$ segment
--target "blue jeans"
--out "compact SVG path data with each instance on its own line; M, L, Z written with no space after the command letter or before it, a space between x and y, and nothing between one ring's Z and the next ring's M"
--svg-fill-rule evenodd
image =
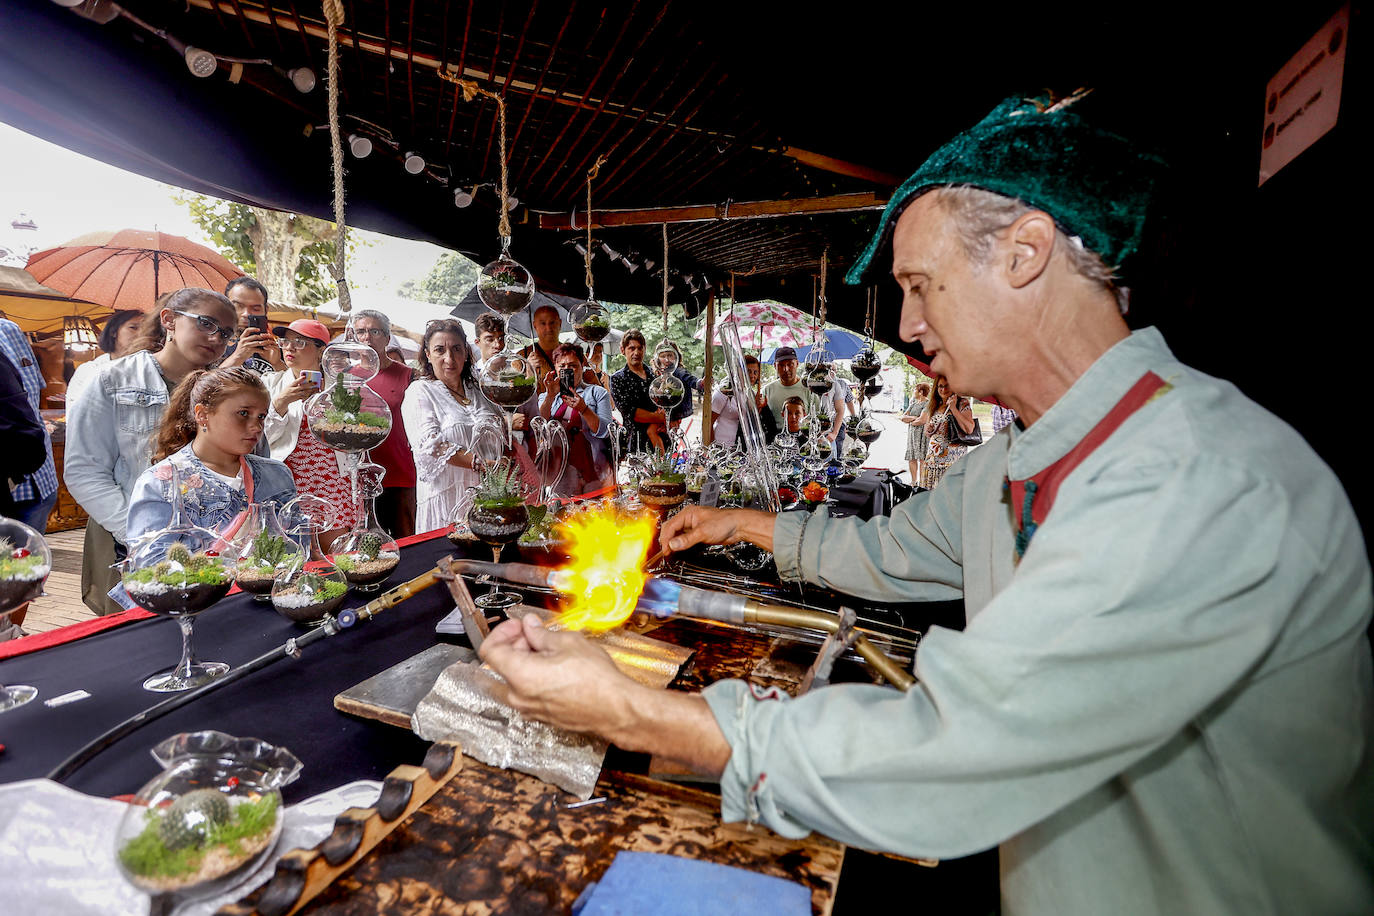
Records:
M57 490L47 497L20 502L13 504L13 518L18 521L31 527L41 534L44 533L49 515L57 500Z

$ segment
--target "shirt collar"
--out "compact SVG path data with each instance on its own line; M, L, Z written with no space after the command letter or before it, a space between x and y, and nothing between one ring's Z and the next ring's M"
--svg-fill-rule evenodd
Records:
M1158 329L1152 327L1136 331L1106 351L1038 421L1023 431L1013 425L1008 455L1008 477L1014 480L1027 479L1048 467L1076 447L1125 395L1144 373L1174 358Z

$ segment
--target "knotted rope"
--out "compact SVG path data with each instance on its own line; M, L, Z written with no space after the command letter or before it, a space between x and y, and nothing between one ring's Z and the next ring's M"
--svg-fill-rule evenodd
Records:
M339 84L338 29L346 17L341 0L323 0L323 11L327 25L328 49L328 115L331 143L334 221L337 229L336 246L333 262L328 268L337 286L340 311L345 314L351 313L351 296L345 273L345 257L347 246L347 226L345 220L344 181L344 165L339 118Z

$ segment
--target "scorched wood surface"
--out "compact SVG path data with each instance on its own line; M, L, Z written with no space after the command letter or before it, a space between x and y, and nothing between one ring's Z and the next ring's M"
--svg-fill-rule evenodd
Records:
M320 916L438 916L442 914L525 914L532 916L567 913L583 888L602 876L619 850L667 853L744 868L798 882L811 889L814 914L829 914L845 847L820 836L792 842L764 828L720 823L718 798L702 791L622 774L604 775L596 790L607 802L568 809L573 797L532 777L488 767L469 758L459 775L381 843L373 852L300 912Z

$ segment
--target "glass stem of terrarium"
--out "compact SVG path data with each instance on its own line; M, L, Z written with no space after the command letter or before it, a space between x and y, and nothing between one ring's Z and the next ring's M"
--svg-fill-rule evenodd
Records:
M358 527L364 523L361 513L362 503L362 494L359 479L359 470L362 459L362 453L348 453L348 470L350 482L352 503L354 510L354 530L362 530Z
M182 653L181 658L173 674L174 677L187 678L191 677L191 668L194 662L193 637L193 627L194 619L192 615L183 614L177 617L181 632L182 640Z
M494 575L491 577L492 589L489 595L493 597L500 594L500 578ZM503 549L503 545L495 545L492 547L493 555L493 562L499 564L501 555Z

